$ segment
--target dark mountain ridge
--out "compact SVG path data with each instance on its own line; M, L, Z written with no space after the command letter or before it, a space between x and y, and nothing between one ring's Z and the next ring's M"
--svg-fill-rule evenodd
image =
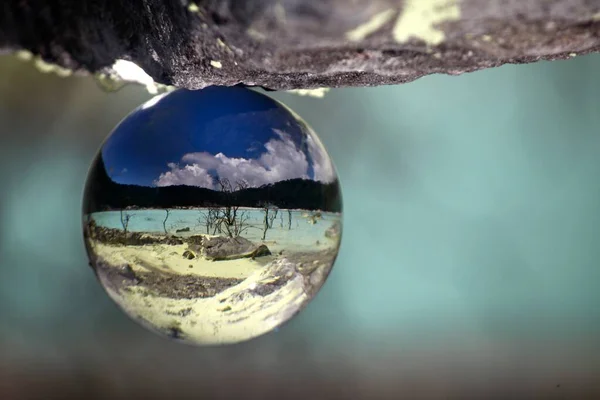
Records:
M100 154L90 171L85 189L84 202L84 213L88 214L93 212L131 208L174 208L224 206L261 207L266 203L281 208L316 210L335 212L341 212L341 198L339 182L326 183L305 179L292 179L266 185L229 192L220 191L199 187L183 185L160 187L151 187L116 183L108 175Z

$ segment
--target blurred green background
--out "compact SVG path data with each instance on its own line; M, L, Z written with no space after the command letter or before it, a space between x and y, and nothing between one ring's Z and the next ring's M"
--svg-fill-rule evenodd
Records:
M195 348L161 339L128 319L104 293L87 264L80 228L80 201L87 168L102 140L126 114L150 97L143 87L130 85L115 93L104 92L90 77L60 77L39 72L30 62L0 56L0 395L1 399L42 398L178 398L190 395L194 398L465 398L493 394L501 398L581 398L600 393L600 84L600 54L561 61L502 67L459 76L431 76L397 87L334 89L322 100L283 93L268 93L298 112L320 135L338 169L344 192L344 232L341 253L325 288L302 314L277 332L251 342L224 348Z

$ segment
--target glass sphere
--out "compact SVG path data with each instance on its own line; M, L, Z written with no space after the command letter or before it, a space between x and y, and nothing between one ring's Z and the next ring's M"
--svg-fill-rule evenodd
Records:
M260 93L242 87L210 87L197 91L179 90L153 98L126 117L107 138L94 160L87 178L83 203L84 239L92 267L108 295L132 318L153 330L188 343L202 345L237 343L270 332L292 318L313 298L325 282L338 253L341 236L341 192L334 166L317 136L297 115L280 103Z

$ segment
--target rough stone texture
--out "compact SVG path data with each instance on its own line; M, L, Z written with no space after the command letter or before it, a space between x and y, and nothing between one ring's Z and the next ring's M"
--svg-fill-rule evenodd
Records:
M242 237L238 237L232 238L220 236L214 237L206 237L202 243L203 253L204 257L210 260L218 261L223 260L230 260L242 258L251 258L263 256L271 254L266 245L257 245Z
M121 245L138 246L158 244L171 245L179 245L185 242L193 243L194 237L186 239L171 235L167 236L163 235L157 235L140 232L127 232L127 235L122 229L115 229L98 226L94 221L92 221L86 225L86 236L93 240L103 243L115 245Z
M184 0L67 1L63 0L6 0L0 6L0 48L3 52L26 49L50 62L72 69L95 72L108 68L118 59L130 60L142 67L156 82L190 88L200 88L211 84L260 86L274 90L321 87L358 86L403 83L431 73L457 74L507 63L524 63L544 59L566 58L598 50L600 46L600 0L199 0L193 5Z

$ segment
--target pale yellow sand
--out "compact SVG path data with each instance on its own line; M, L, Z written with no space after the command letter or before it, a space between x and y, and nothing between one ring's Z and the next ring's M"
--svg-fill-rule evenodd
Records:
M183 339L192 343L203 344L218 344L233 343L249 339L268 332L289 319L309 300L305 290L303 276L297 272L294 265L284 258L273 262L253 272L241 283L222 292L211 298L185 299L174 299L148 296L143 288L130 288L120 293L116 293L104 282L105 287L112 298L131 316L145 321L148 326L165 330L170 327L176 327L182 331ZM289 278L287 283L268 295L262 296L254 290L281 277Z
M247 258L227 261L209 261L198 255L197 257L191 260L186 259L183 254L188 248L187 244L177 245L158 244L139 246L113 246L95 242L94 249L98 255L111 265L120 265L129 264L134 271L147 271L157 270L184 275L192 274L209 277L232 278L244 279L262 266L259 262Z
M119 267L127 264L136 272L166 272L181 275L196 275L208 277L245 279L240 283L208 298L180 299L156 296L143 287L125 286L117 291L100 273L99 277L109 295L128 315L150 327L166 333L171 327L180 332L183 340L198 344L222 344L239 342L267 333L289 319L303 307L310 299L308 294L304 276L299 273L297 268L302 269L302 265L296 265L284 257L276 260L275 256L261 257L256 260L242 259L227 261L208 261L199 254L191 261L182 256L188 248L188 244L176 245L159 244L140 246L117 246L94 242L92 246L97 255L108 265ZM312 286L322 284L323 273L311 274ZM327 271L330 265L324 265L316 268L322 272ZM268 286L274 282L286 282L278 287Z

